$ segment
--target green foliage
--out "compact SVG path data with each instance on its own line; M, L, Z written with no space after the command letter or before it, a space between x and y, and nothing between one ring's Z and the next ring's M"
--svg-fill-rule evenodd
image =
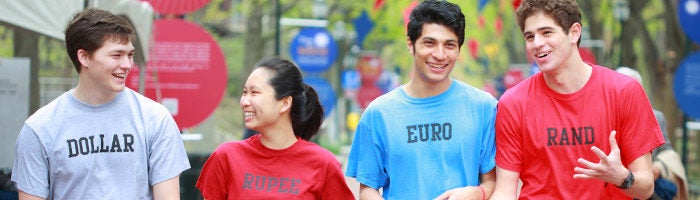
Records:
M64 42L60 40L51 38L44 36L39 36L39 48L37 49L39 56L40 64L39 77L70 77L72 73L77 76L71 61L66 52Z
M13 57L13 37L12 35L13 33L14 32L4 26L0 26L0 58L5 57Z

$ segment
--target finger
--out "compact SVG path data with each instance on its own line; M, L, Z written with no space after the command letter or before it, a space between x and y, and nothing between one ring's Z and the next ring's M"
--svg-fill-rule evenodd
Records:
M591 176L595 176L593 175L597 174L595 170L591 169L588 169L579 167L575 167L574 169L575 173L580 174L588 175Z
M589 179L594 177L583 174L575 174L574 173L573 178L578 179Z
M594 169L596 164L597 163L593 163L585 159L581 158L580 158L577 160L579 164L580 164L586 168L590 169Z
M599 148L595 146L593 146L592 148L591 146L591 151L593 151L595 155L599 158L600 158L601 161L605 161L606 160L608 155Z
M614 131L611 131L609 140L611 148L611 152L614 151L619 151L619 148L616 139L616 130L612 130Z

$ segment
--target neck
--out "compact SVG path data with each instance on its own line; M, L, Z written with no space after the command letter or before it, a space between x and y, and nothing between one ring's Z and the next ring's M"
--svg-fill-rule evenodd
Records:
M285 149L291 146L299 140L297 138L294 133L290 126L289 129L275 130L266 130L261 132L260 139L262 144L266 147L270 149L279 150Z
M452 78L448 78L446 81L442 81L438 83L429 83L418 81L416 81L417 77L415 77L404 86L404 90L409 96L417 98L425 98L439 95L448 90L452 82Z
M592 67L589 65L581 61L582 62L576 62L571 65L566 65L569 67L563 67L557 70L543 73L545 81L548 87L557 92L563 94L570 94L578 91L582 89L591 77L592 71Z
M83 79L79 79L78 83L73 93L74 96L79 100L88 104L94 105L98 105L103 104L109 102L115 98L119 92L106 91L100 90L94 87L90 86L96 84L89 84L80 81Z

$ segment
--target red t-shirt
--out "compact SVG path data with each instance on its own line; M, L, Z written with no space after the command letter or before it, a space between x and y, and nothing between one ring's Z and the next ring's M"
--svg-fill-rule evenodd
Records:
M573 179L574 169L578 165L577 159L581 158L598 163L599 159L590 148L595 145L606 153L610 152L609 134L613 130L617 131L616 139L620 148L622 164L626 167L636 159L665 142L645 92L638 82L627 76L600 66L592 66L592 73L590 79L580 91L570 94L560 94L550 89L546 84L542 73L538 73L514 87L506 91L499 101L496 122L496 137L497 149L496 162L499 167L519 173L523 184L519 199L618 199L627 197L616 186L597 179Z
M196 185L205 199L211 200L226 199L355 199L347 185L338 161L332 153L313 143L299 139L294 145L282 150L274 150L264 147L260 141L259 134L242 141L224 143L213 152L204 165Z

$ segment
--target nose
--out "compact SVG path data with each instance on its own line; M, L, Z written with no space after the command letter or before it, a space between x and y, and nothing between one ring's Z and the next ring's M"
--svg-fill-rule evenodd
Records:
M432 56L439 60L444 60L447 56L446 47L442 45L441 45L435 49L432 54Z
M130 70L134 65L133 57L129 56L123 56L121 60L120 58L119 64L120 68L122 68L126 70Z
M249 98L245 95L241 95L240 101L239 102L242 109L244 107L250 105L250 103Z
M536 35L535 35L533 39L533 43L534 47L538 48L539 47L543 46L544 44L544 38L540 36Z

